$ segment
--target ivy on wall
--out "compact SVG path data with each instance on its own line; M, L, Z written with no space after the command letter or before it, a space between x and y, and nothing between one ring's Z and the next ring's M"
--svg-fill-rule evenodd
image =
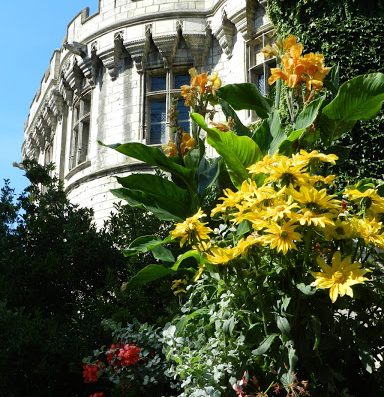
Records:
M324 53L327 65L340 63L340 83L361 74L380 71L384 73L384 42L383 38L384 14L384 1L377 0L267 0L267 12L279 35L284 36L291 34L296 35L306 48L310 48L314 52ZM351 148L350 159L344 163L341 171L347 183L358 179L371 177L382 178L384 173L384 112L382 111L374 120L358 123L350 134L342 138L340 143Z

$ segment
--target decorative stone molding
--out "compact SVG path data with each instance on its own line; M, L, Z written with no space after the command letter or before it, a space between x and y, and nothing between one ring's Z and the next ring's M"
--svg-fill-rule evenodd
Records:
M62 95L56 86L55 88L51 90L50 97L48 103L49 106L55 116L58 120L62 118L64 110L64 103L65 103L64 99Z
M228 18L225 9L223 9L222 12L221 24L218 30L213 33L217 39L223 51L227 56L229 60L232 56L232 52L234 44L234 37L237 31L235 26Z
M62 76L58 86L58 89L68 107L71 107L73 103L74 92L73 91L66 79L63 72L62 72Z
M143 40L139 40L125 43L124 45L131 57L139 74L143 73L145 69L147 61L147 55L151 46L152 24L146 24L145 27L145 37Z
M97 53L97 43L96 41L91 44L90 49L91 49L90 53L90 57L85 57L78 60L78 64L83 74L88 81L91 88L95 87L97 78L102 62Z
M126 49L123 43L123 39L124 35L122 30L114 34L114 43L113 48L110 48L98 54L98 58L99 58L106 69L112 80L116 79L118 74L118 70L119 62L123 59L131 57L129 53Z
M241 33L243 37L246 41L251 39L253 37L254 29L254 22L257 8L260 6L256 0L245 0L245 6L240 7L231 14L227 16L236 27L237 31Z
M201 34L183 34L183 37L187 45L191 52L194 59L194 65L198 68L203 66L205 62L208 57L209 51L212 44L212 31L209 24L206 24L205 35Z

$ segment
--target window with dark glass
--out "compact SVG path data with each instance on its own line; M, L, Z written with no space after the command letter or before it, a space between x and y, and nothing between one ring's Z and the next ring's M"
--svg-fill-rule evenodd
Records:
M184 101L180 96L180 87L186 84L190 85L190 77L187 71L177 72L151 71L148 75L146 96L147 118L147 144L160 144L165 143L169 140L168 121L168 113L173 97L180 98L177 102L177 108L179 124L185 131L189 132L189 109L184 106Z
M71 147L69 167L71 169L84 162L87 160L89 143L90 121L91 99L90 93L82 96L75 104L73 108L73 122L71 142Z

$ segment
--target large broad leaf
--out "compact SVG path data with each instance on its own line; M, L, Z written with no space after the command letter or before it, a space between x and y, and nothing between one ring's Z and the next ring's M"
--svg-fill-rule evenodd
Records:
M134 142L123 144L104 145L103 143L99 142L101 144L117 151L125 155L144 162L149 165L158 167L163 170L174 174L180 177L188 185L193 177L193 171L177 163L173 160L164 155L164 153L158 148L145 145L140 143Z
M219 103L227 119L232 118L234 122L234 130L237 134L238 135L242 136L243 135L247 136L251 136L251 131L245 126L243 124L237 115L235 111L229 103L222 99L221 100L220 98Z
M323 103L325 99L325 95L311 102L299 113L296 119L295 125L295 129L298 130L307 128L313 124L318 116L320 110Z
M175 259L171 251L162 246L171 241L172 238L170 236L163 240L156 236L150 235L144 235L146 236L141 236L131 242L127 249L123 249L123 255L127 257L136 255L141 253L145 253L151 251L155 258L164 262L170 262L174 263Z
M238 136L232 132L223 132L213 128L209 128L205 122L204 118L200 114L194 113L191 116L194 121L207 132L207 142L216 149L216 150L222 157L226 165L232 181L235 186L239 187L243 181L249 177L247 170L247 167L261 158L261 152L257 145L251 138L244 136Z
M205 190L214 184L218 178L220 173L220 164L221 158L207 159L203 157L200 162L197 172L198 190L199 194L203 194Z
M175 273L174 271L162 265L150 264L152 265L148 265L139 271L125 286L125 288L132 288L146 284L168 276L174 275Z
M261 151L262 155L264 155L268 154L270 147L270 145L273 139L272 134L271 136L269 121L268 119L264 119L256 128L253 133L252 138L257 144Z
M199 263L203 260L203 259L201 254L196 250L190 250L186 252L178 257L176 262L175 263L172 267L172 270L176 271L179 267L183 261L189 258L194 258L198 264Z
M123 186L123 188L111 190L118 197L124 199L132 206L138 206L146 209L154 214L163 220L179 220L184 219L189 216L197 210L193 205L192 200L189 194L186 190L179 187L174 183L156 175L146 174L136 174L125 177L117 177L118 182Z
M223 87L219 89L217 94L219 98L223 99L227 102L236 110L241 110L245 109L254 110L260 118L268 118L270 112L272 108L272 101L262 95L254 84L248 83L242 83L240 84L230 84Z
M337 95L337 93L339 89L339 74L340 68L339 64L335 64L337 65L333 65L331 69L324 79L324 84L328 90L329 89L332 93L333 95Z
M381 109L384 99L384 73L373 73L359 76L348 81L342 85L336 97L327 105L323 108L320 121L321 135L322 140L328 145L343 134L352 129L357 120L367 120L373 118Z
M269 153L272 154L276 153L278 150L283 141L287 138L287 136L281 124L280 115L278 111L274 110L270 115L269 119L268 119L270 131L272 137L272 141L270 144Z

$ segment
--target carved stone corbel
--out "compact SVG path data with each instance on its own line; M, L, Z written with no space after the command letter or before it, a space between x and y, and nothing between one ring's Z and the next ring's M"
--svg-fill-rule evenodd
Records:
M133 61L137 71L140 74L144 73L147 61L147 55L151 46L152 24L145 25L145 39L136 41L125 43L125 47L129 53Z
M73 101L74 94L73 90L67 81L63 74L62 75L62 76L58 87L59 91L68 107L72 107Z
M177 49L178 41L178 36L175 31L175 34L164 36L151 36L154 42L160 53L164 63L164 68L169 68L172 66L174 57Z
M79 60L78 64L83 74L88 81L91 87L95 87L98 73L102 64L101 60L97 54L97 43L96 41L91 44L91 49L89 58L88 56L84 57Z
M192 54L194 60L194 64L196 68L202 67L205 63L208 57L209 52L212 45L212 31L209 24L207 23L205 31L205 34L184 34L183 32L183 37L186 43Z
M115 32L114 39L114 43L113 47L105 50L97 55L106 69L112 80L116 79L118 75L118 69L120 60L130 57L129 53L126 49L123 43L123 38L124 36L123 31Z
M58 88L54 88L51 92L48 104L53 113L58 120L62 118L64 110L64 99Z
M232 56L232 52L234 44L234 37L237 31L235 26L228 18L225 10L223 10L222 15L221 25L215 35L223 51L227 56L229 60Z
M236 10L230 15L228 17L232 23L236 26L237 31L241 33L243 37L246 41L253 37L254 29L254 22L256 14L256 10L258 6L258 2L255 0L245 0L245 6L240 7Z

